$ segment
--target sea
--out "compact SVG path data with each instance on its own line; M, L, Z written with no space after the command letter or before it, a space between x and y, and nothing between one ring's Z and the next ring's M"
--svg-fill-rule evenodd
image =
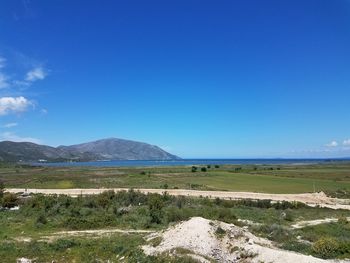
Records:
M172 166L181 166L204 165L288 165L297 165L318 164L327 163L337 161L344 161L346 160L334 159L183 159L179 160L120 160L104 161L82 162L50 162L31 163L31 165L49 166L58 167L77 167L81 166L100 167L149 167Z

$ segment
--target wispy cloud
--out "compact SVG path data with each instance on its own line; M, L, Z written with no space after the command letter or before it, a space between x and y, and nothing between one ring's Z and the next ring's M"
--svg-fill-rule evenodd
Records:
M22 96L18 97L4 97L0 98L0 116L2 115L6 115L12 113L18 113L26 111L30 106L33 106L33 103L29 100L26 98Z
M5 67L6 61L6 59L2 57L0 57L0 69Z
M25 80L29 82L33 82L39 80L43 80L47 76L47 72L41 67L37 67L27 72Z
M346 139L348 140L344 140L343 143L344 146L350 146L350 139Z
M24 77L18 77L19 74L16 71L15 74L10 75L5 72L6 65L7 59L1 56L0 57L0 89L5 88L27 87L31 86L36 81L45 79L48 74L48 70L43 67L44 66L40 66L39 62L35 61L25 62L30 59L22 55L20 59L20 64L26 68L30 67L31 69L25 73Z
M39 144L42 143L40 139L29 137L23 137L19 136L16 134L12 132L5 132L0 134L0 140L2 141L6 141L23 142L31 142Z
M8 123L2 126L5 128L12 128L18 126L18 123L12 122L14 123Z
M334 140L329 143L324 146L328 147L337 147L338 146L338 142Z
M9 87L8 76L4 73L1 71L5 66L6 62L6 59L0 56L0 89Z
M4 73L0 72L0 89L7 88L11 85L10 84L8 81L8 78Z

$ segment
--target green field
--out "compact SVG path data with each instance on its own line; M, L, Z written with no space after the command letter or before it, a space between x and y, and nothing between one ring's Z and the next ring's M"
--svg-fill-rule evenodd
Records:
M264 165L222 166L218 168L211 166L204 173L199 165L196 172L192 172L190 167L153 167L149 168L143 167L132 168L112 167L105 168L101 167L32 167L10 166L0 168L0 181L4 182L7 187L34 188L108 188L117 187L140 188L171 188L204 190L247 191L273 193L300 193L317 191L334 192L340 190L345 193L350 192L350 162L334 162L325 164L305 165L288 165L270 166Z

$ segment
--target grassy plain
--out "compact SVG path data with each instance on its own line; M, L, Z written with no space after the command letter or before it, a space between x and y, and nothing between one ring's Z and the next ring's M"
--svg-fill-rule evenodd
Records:
M255 201L247 200L235 201L201 198L190 198L151 194L146 195L134 191L117 193L107 192L99 195L78 197L36 195L28 199L18 200L21 209L14 211L0 209L0 257L3 262L15 262L18 257L36 258L36 262L120 262L194 262L186 257L176 258L165 255L156 258L146 256L140 249L140 245L145 244L144 234L126 234L116 233L99 236L64 236L51 240L44 238L60 231L95 229L136 229L159 230L179 221L195 216L242 225L238 219L249 220L256 224L249 226L250 231L257 235L270 239L282 248L325 258L350 258L350 224L342 220L338 222L307 227L302 229L294 229L290 226L299 221L326 218L344 218L350 216L350 210L336 210L286 203L278 205L266 201ZM349 197L350 187L350 162L345 162L309 165L282 165L276 166L256 165L208 167L206 172L200 170L201 166L193 173L191 167L73 167L36 167L5 165L0 166L0 181L4 182L5 187L36 188L103 188L116 187L139 188L170 188L208 190L249 191L272 193L297 193L323 191L339 197ZM332 249L324 253L324 246Z
M317 191L334 192L338 190L345 192L350 192L350 162L331 162L322 164L306 165L280 165L276 166L258 165L229 165L216 168L212 165L205 173L200 168L205 166L198 166L197 172L191 172L191 167L184 166L180 167L67 167L4 167L0 169L0 181L4 182L7 187L32 188L110 188L114 187L139 188L171 188L205 190L244 191L271 193L300 193Z

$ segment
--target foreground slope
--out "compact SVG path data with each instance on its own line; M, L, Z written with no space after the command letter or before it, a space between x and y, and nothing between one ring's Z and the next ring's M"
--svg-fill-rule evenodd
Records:
M148 255L156 255L168 252L175 254L186 254L203 263L209 263L213 261L225 263L234 262L256 262L291 263L311 263L334 262L333 260L325 260L306 255L280 249L274 246L273 242L269 240L255 236L246 229L219 221L213 221L200 217L194 217L189 220L182 222L169 228L163 232L156 234L150 234L148 240L151 244L154 239L161 240L158 245L143 245L143 251ZM347 262L339 260L337 262Z

